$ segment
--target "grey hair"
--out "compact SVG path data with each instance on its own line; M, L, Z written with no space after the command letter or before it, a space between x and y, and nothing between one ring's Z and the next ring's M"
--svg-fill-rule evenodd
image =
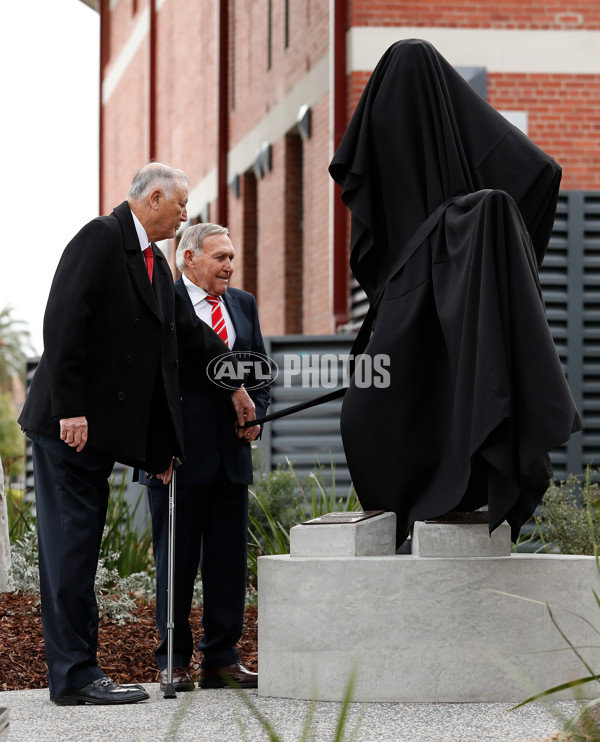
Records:
M187 188L188 180L187 175L183 171L162 163L152 162L144 166L138 171L134 177L128 194L128 198L139 201L147 197L154 188L160 188L168 199L172 196L174 186L176 181L183 182Z
M202 254L202 244L204 239L209 236L216 234L229 234L229 230L225 227L212 223L202 223L189 227L184 231L176 251L176 265L179 271L183 273L185 268L185 251L190 250L196 255Z

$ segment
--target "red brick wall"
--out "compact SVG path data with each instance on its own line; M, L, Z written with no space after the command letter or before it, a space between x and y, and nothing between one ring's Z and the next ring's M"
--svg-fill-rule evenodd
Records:
M159 59L157 81L156 129L157 137L157 158L185 170L193 187L215 166L217 154L217 32L216 3L200 3L187 0L167 0L159 11L157 21L157 50Z
M284 305L285 289L285 223L282 196L285 190L285 139L280 139L272 144L272 170L258 181L257 204L258 223L257 240L257 296L259 303L261 328L264 335L276 335L285 333L285 309Z
M102 134L103 160L101 164L103 173L103 190L101 197L104 212L109 213L113 207L125 199L134 174L147 161L149 144L147 79L148 71L148 46L143 44L104 108L104 125Z
M233 284L256 293L264 334L278 334L299 326L305 334L332 333L330 216L329 137L329 100L327 96L312 107L312 137L302 144L303 170L303 234L293 237L287 217L294 213L289 201L293 162L284 136L272 144L272 171L257 181L252 172L240 174L240 199L228 192L229 227L237 253ZM156 82L156 157L188 172L192 189L217 166L217 0L165 0L157 16L158 72ZM267 0L236 0L229 55L236 65L229 78L230 148L238 144L329 51L329 0L290 0L290 47L284 48L284 2L272 0L272 66L267 70ZM600 189L600 76L505 74L488 75L488 100L498 109L527 111L530 137L563 166L563 189ZM514 29L600 29L600 1L561 3L551 0L463 3L387 0L348 0L349 26L435 26ZM102 187L105 212L124 199L134 172L149 156L149 41L146 37L104 109ZM133 0L119 0L111 14L106 74L110 71L149 2L137 0L137 14ZM353 72L348 78L348 120L371 72ZM285 301L295 281L301 291L286 318ZM302 258L297 266L289 265L292 245L302 241ZM216 209L213 201L210 217L215 219Z
M245 173L239 176L239 198L229 195L229 222L228 227L236 252L232 285L250 292L256 296L257 292L257 182L253 173Z
M302 207L302 142L298 134L290 134L284 137L285 149L285 189L283 194L285 227L285 242L284 246L285 262L285 312L284 329L287 334L302 334L303 324L302 300L303 296L303 234L301 208Z
M497 109L526 111L528 115L528 134L533 141L556 160L563 169L561 188L565 190L600 190L600 77L592 75L571 75L489 74L488 79L488 102ZM371 74L360 71L349 76L348 89L349 110L351 115Z
M560 0L537 0L526 2L522 0L502 1L489 0L476 3L450 3L444 0L401 2L397 0L348 0L349 19L352 26L392 26L396 25L483 28L524 29L544 29L585 28L589 30L600 28L600 4L595 0L581 0L577 2L564 2Z
M139 0L137 4L137 10L134 12L133 0L119 0L110 13L108 48L108 59L106 60L108 64L112 63L122 48L129 38L136 25L140 19L140 11L145 10L148 6L148 0ZM109 0L102 0L103 5L109 6Z
M216 17L214 4L197 3L186 0L166 0L156 18L158 64L156 86L156 158L186 171L193 187L216 165L216 108L217 104L216 81ZM103 201L107 210L125 196L133 174L149 157L149 66L150 40L146 36L105 107L103 139ZM110 17L110 52L106 72L110 72L140 16L131 14L131 0L120 0ZM139 7L147 8L147 4L140 2Z
M329 0L290 0L290 49L284 49L284 1L272 0L273 13L272 28L272 68L267 70L267 0L237 0L235 4L235 109L231 112L230 137L232 147L273 108L299 81L307 72L327 54L329 39Z
M560 187L566 190L589 189L600 189L600 77L591 75L505 75L493 74L488 77L488 98L491 104L500 109L526 110L528 114L529 135L541 148L555 158L564 170Z
M331 179L328 172L329 156L329 100L325 98L312 108L311 123L311 138L303 144L304 166L304 227L303 304L304 316L303 325L305 334L326 334L334 332L331 302L331 289L330 227L329 216Z

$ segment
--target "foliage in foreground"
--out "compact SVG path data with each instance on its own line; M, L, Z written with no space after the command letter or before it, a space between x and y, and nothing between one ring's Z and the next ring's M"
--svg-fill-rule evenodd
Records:
M600 501L598 485L592 483L589 467L583 485L580 478L572 477L560 486L554 486L543 506L542 517L548 540L554 542L563 554L581 554L590 549L595 558L596 570L600 578L598 505ZM600 645L588 647L577 647L561 627L550 604L546 601L545 606L551 621L571 652L573 652L586 671L582 676L547 689L528 698L513 708L518 708L534 701L545 700L561 691L571 690L577 699L582 687L592 682L600 682L600 674L585 658L582 649L599 649ZM565 724L559 739L563 742L600 742L600 701L596 699L585 704L576 716ZM589 618L572 610L568 611L585 623L600 638L600 631ZM597 591L591 587L596 606L600 609L600 597ZM531 600L520 596L511 596L524 600Z

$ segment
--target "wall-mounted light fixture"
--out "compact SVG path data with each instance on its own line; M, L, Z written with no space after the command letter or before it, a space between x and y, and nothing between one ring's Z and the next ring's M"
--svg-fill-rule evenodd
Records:
M239 198L240 192L240 181L239 174L236 173L233 177L229 184L230 190L231 188L232 193L236 199Z
M261 151L260 149L255 152L252 168L255 176L257 180L262 178L264 173L263 172L261 160Z
M264 142L261 146L260 153L260 158L262 169L264 174L271 171L272 167L272 145L268 142Z
M303 141L310 139L311 133L311 108L305 104L300 107L297 119L297 124L299 133Z
M272 167L272 146L268 141L264 141L259 150L256 151L252 167L256 178L259 179L263 177L266 173L271 171Z

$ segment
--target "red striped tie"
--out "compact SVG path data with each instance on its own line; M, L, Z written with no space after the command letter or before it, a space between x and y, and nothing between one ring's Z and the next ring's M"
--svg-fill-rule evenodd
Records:
M207 295L206 299L211 306L211 316L213 329L228 346L228 338L226 325L218 297Z
M148 273L149 279L152 284L153 268L154 258L152 248L150 244L148 247L143 250L144 257L146 262L146 266Z

